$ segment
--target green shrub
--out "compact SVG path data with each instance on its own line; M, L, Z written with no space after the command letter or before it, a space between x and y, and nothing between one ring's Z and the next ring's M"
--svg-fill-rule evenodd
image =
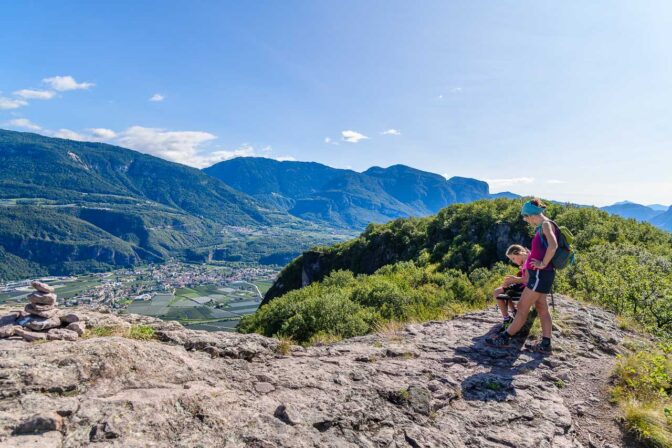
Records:
M648 445L657 448L668 448L672 446L672 427L669 415L669 408L658 405L644 405L634 402L630 402L625 405L623 410L626 428L633 433L642 441Z
M243 318L239 326L240 332L256 332L269 336L287 336L300 343L306 344L331 342L344 338L366 334L393 322L398 323L449 318L467 311L480 308L486 303L487 294L478 290L464 273L454 270L438 273L434 264L422 267L410 262L402 262L385 266L372 275L361 275L356 277L349 271L335 271L321 282L290 292L262 307L254 314Z
M636 351L629 355L620 357L614 369L614 386L612 390L612 399L619 404L623 412L626 428L632 432L641 440L650 446L657 447L672 447L672 357L669 343L663 343L656 346L648 345L636 347Z
M303 257L296 258L282 273L269 298L276 297L258 310L257 317L245 317L240 326L241 331L254 331L269 335L283 334L290 318L298 321L290 324L298 341L305 342L320 331L339 337L375 329L375 323L419 321L451 317L487 305L492 291L506 275L517 271L504 256L508 245L515 243L529 247L533 231L519 216L523 198L515 200L478 201L446 207L433 217L396 220L386 224L372 224L356 239L330 247L320 247L308 252L309 258L319 260L320 268L312 285L300 289ZM575 235L576 263L558 273L554 291L599 304L623 317L622 324L640 327L664 337L672 337L672 235L647 224L614 216L595 208L550 204L546 213L559 224L569 227ZM352 314L342 317L349 330L339 329L330 319L308 318L310 300L313 309L320 310L319 301L335 301L334 294ZM275 303L284 300L283 304L267 310ZM329 328L319 328L328 322Z
M84 335L85 338L100 337L106 337L117 336L140 340L149 340L155 338L155 329L146 325L133 325L129 328L120 326L102 326L94 327L86 331Z
M121 336L124 332L122 328L118 327L102 326L98 326L89 329L85 332L84 337L88 338L95 337L100 337Z
M150 340L155 338L155 332L154 328L146 325L132 325L128 332L127 337L132 339L143 340Z

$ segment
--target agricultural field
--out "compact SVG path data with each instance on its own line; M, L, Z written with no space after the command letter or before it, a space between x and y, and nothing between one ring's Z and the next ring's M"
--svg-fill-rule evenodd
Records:
M45 278L41 279L56 288L61 307L91 304L102 304L123 313L133 313L177 321L190 328L212 331L234 331L241 317L256 312L266 291L272 286L272 279L280 269L240 262L215 265L176 263L152 265L131 270L121 270L74 277ZM23 305L32 289L27 281L0 285L0 303L7 302Z
M126 312L146 315L168 320L175 320L192 329L200 329L210 331L234 331L239 320L243 315L254 313L261 302L261 298L255 289L245 284L236 283L236 287L224 287L213 285L208 285L189 288L177 288L173 294L157 294L150 300L136 300L127 307Z
M55 287L60 302L73 298L87 291L96 286L101 285L105 276L99 274L94 275L88 275L77 277L58 278L48 282L51 286ZM25 286L16 289L10 292L0 293L0 303L18 303L25 302L27 295L34 290L29 286Z

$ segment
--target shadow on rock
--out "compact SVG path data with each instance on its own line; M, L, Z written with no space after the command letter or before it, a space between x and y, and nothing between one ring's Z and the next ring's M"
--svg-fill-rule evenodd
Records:
M538 367L544 359L544 355L528 351L522 351L534 318L533 316L519 333L511 339L510 348L498 348L488 347L485 343L485 339L494 335L499 324L493 327L487 334L472 338L472 344L468 346L457 347L454 352L469 361L489 368L489 372L481 372L468 377L462 381L462 396L465 400L480 401L504 401L517 394L513 383L516 375L520 375ZM521 356L532 358L524 362L518 363Z

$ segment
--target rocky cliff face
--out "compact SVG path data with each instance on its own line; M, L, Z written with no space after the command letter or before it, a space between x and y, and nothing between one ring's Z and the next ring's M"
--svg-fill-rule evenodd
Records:
M56 341L35 344L13 339L0 341L0 445L54 447L104 446L143 447L506 447L609 447L634 446L624 439L616 423L617 411L609 406L605 391L609 373L624 336L633 337L616 328L611 314L562 298L558 300L554 355L545 357L522 349L522 339L511 349L497 350L484 347L483 337L499 323L497 313L492 309L449 321L410 325L388 333L365 336L322 347L284 347L279 341L260 336L192 331L174 323L133 315L123 316L80 310L90 327L126 328L136 323L154 327L158 340L145 341L116 337L93 337L72 342Z

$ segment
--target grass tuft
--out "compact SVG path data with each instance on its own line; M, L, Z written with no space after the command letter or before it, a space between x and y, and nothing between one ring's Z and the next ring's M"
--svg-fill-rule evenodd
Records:
M374 327L374 332L382 334L395 334L402 330L402 329L411 322L404 322L393 320L388 321L384 321L376 323Z
M318 332L310 337L309 341L304 345L309 346L323 346L331 344L342 340L342 338L336 335L331 334L326 332Z
M111 337L115 336L138 340L146 340L144 341L155 339L155 329L146 325L132 325L130 328L118 326L100 326L89 329L84 333L83 338L107 337Z
M639 346L638 350L627 356L620 356L613 372L614 386L611 391L612 401L618 404L622 409L626 428L647 445L655 448L672 447L672 358L669 344L660 344L656 346L650 344L646 346Z
M624 416L627 429L648 445L657 448L667 448L672 446L672 430L670 418L670 408L667 408L662 405L648 405L632 401L624 405Z
M131 339L142 340L150 340L156 337L154 328L146 325L133 325L129 330L126 337Z
M294 340L290 337L282 336L278 336L279 343L276 349L276 351L280 354L285 356L289 354L291 349L292 345L296 345L295 344Z

